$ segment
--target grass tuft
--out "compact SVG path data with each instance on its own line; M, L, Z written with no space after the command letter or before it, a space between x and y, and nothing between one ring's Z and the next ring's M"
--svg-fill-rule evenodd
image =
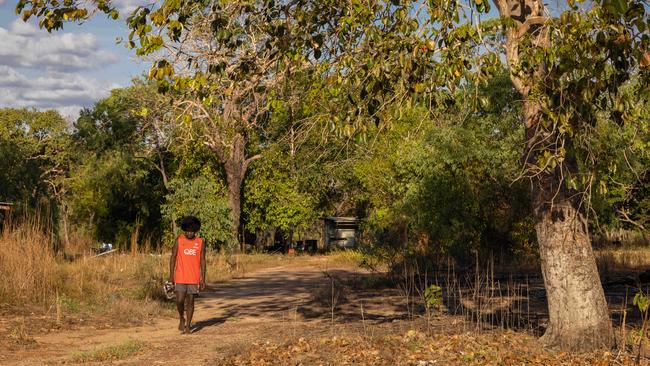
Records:
M123 360L136 354L144 348L144 343L132 340L129 340L117 345L105 347L93 350L76 352L72 354L72 362L95 362L110 361Z

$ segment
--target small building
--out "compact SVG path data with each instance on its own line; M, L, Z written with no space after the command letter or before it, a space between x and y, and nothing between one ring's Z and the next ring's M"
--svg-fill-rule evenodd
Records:
M4 211L8 213L12 209L13 205L12 203L2 202L0 202L0 211Z
M359 220L355 217L326 217L322 220L324 224L323 229L323 236L322 240L324 248L331 248L335 247L344 248L353 248L357 246L357 240L359 225Z

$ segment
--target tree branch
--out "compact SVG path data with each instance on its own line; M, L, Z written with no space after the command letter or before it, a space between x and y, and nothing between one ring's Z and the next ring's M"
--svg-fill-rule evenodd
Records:
M204 143L205 147L206 146L217 155L217 156L222 163L225 163L227 159L226 158L225 153L222 147L216 144L206 141Z
M249 164L256 160L260 159L262 156L261 154L257 154L255 155L250 157L245 160L243 164L243 170L245 173L248 168Z
M616 212L621 216L621 220L625 222L629 223L637 227L643 231L645 231L645 226L631 219L628 214L624 209L620 209Z
M529 16L531 17L527 17L523 24L521 24L517 30L517 38L520 38L524 36L533 25L544 24L549 18L545 16Z
M510 15L510 9L508 6L507 0L494 0L494 2L501 16L505 17L509 17Z

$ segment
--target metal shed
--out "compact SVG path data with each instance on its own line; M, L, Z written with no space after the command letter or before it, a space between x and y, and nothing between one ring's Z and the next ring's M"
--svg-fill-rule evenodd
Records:
M323 220L324 224L323 231L323 243L325 248L339 247L340 248L354 248L357 244L357 237L359 226L359 220L355 217L325 217Z
M13 205L12 203L4 202L0 202L0 211L11 211Z

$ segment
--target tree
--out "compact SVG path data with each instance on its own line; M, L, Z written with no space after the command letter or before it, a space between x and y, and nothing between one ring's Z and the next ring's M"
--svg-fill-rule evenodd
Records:
M591 146L580 144L601 109L612 110L611 118L620 123L636 123L637 113L631 108L620 107L608 108L608 103L621 103L618 92L639 66L647 82L648 42L643 2L603 2L584 12L570 2L570 9L556 18L549 17L541 0L527 1L522 4L514 1L499 0L495 2L501 15L513 23L505 32L504 47L512 81L523 99L522 114L526 137L525 166L533 186L532 200L537 221L536 228L549 307L549 324L544 336L546 343L576 350L610 347L613 343L613 334L608 310L592 252L587 220L580 208L584 201L572 181L580 174L577 162L587 157Z
M394 85L389 97L409 89L417 99L429 99L432 106L445 108L450 95L461 85L481 85L494 76L501 63L499 55L503 48L511 81L522 99L521 120L525 129L524 167L520 176L530 182L542 268L549 301L549 325L543 337L547 344L571 350L589 350L613 345L613 334L607 306L592 251L585 212L592 187L604 184L592 168L595 164L589 143L594 124L601 113L618 124L638 125L642 117L633 100L620 92L637 75L643 91L634 97L647 100L650 35L643 1L598 2L585 9L570 2L568 9L555 17L550 15L541 0L516 1L496 0L501 18L481 21L480 15L489 11L489 3L482 1L461 2L442 0L426 4L395 1L368 16L366 7L354 8L349 16L355 19L349 31L359 34L351 39L364 40L353 45L354 51L345 55L351 60L341 66L345 90L359 90L359 98L351 101L354 110L374 116L382 111L375 106L386 101L385 87L374 90L376 85ZM427 11L431 17L422 25L422 11Z
M170 181L173 170L174 156L180 154L174 154L174 143L177 139L179 132L176 115L173 106L173 96L158 93L156 84L139 79L134 79L132 86L125 90L136 104L131 107L130 113L134 116L137 123L134 127L138 133L137 138L138 151L136 157L146 162L160 174L165 194L171 192ZM175 218L170 218L171 230L174 237L177 230Z
M158 93L155 84L138 79L133 79L133 85L125 90L136 104L132 108L129 112L139 120L135 128L138 133L137 141L142 153L138 155L159 172L165 189L169 190L170 171L169 166L169 157L172 153L172 145L178 132L175 122L176 117L172 105L173 101L171 97Z
M227 202L223 193L224 187L212 177L207 177L202 174L193 178L174 178L169 183L170 192L166 197L162 209L163 214L167 220L173 221L188 215L195 215L201 219L202 223L201 236L212 246L224 246L231 250L234 246L231 236L231 223L229 219ZM171 245L174 241L167 241Z
M67 122L55 111L40 111L24 109L7 109L0 110L0 151L4 158L0 164L0 199L21 203L16 207L21 210L23 205L28 209L48 211L55 215L47 218L46 222L51 219L60 226L54 228L63 235L64 244L68 244L68 195L70 187L69 171L72 164L71 137Z
M163 41L160 35L150 35L148 29L140 26L148 21L161 32L166 29L171 42L165 44L164 58L159 60L150 71L150 78L159 80L163 90L171 89L179 93L175 103L185 118L186 129L191 137L202 141L218 158L225 170L233 237L237 239L240 227L242 186L251 162L262 157L259 146L251 146L252 141L259 140L270 112L269 98L290 73L295 73L309 63L299 54L292 60L285 52L279 52L283 45L282 37L289 37L291 19L283 16L280 7L270 2L233 2L225 3L208 1L204 3L181 4L168 2L152 11L145 7L133 14L128 21L133 30L130 39L137 34L144 46L137 51L144 54L156 53L159 58ZM188 21L173 20L172 13Z
M268 2L245 3L241 9L262 19L257 24L274 24L273 20L296 19L301 36L294 38L283 37L289 26L268 35L270 39L284 44L274 49L286 55L306 55L312 52L315 59L325 55L323 78L333 83L330 95L338 101L339 115L337 126L348 135L356 134L369 121L381 119L392 103L426 99L433 108L442 108L459 85L479 85L491 78L501 65L500 55L503 50L512 83L522 99L521 121L525 129L524 165L521 177L530 181L542 267L549 300L549 325L543 338L547 344L573 350L586 350L611 346L613 334L590 243L584 207L594 183L601 184L592 170L578 170L580 165L593 166L588 138L599 113L620 124L636 124L643 121L633 100L619 92L633 75L638 77L642 92L634 97L647 99L650 58L646 0L601 0L586 6L578 6L571 0L565 10L549 12L541 0L494 0L500 18L484 20L480 17L491 9L488 1L431 0L427 2L396 0L390 2L350 0L343 6L324 1ZM149 11L132 18L131 26L140 38L142 51L165 42L150 33L147 21L164 23L171 40L179 41L185 26L211 3L200 3L188 7L169 0L156 12ZM75 20L86 16L88 11L56 1L30 2L20 0L18 9L26 17L37 15L47 30L60 27L64 17ZM164 78L172 72L163 62L154 72ZM105 2L96 2L101 11L111 12ZM216 36L222 30L220 25L213 30Z
M347 183L345 178L353 176L350 161L357 151L355 141L337 138L324 131L317 117L329 114L323 95L324 84L310 69L303 72L294 72L283 80L282 84L268 97L269 117L258 145L264 145L264 158L252 163L250 176L244 188L245 227L261 237L274 236L278 229L292 241L295 233L299 236L308 232L319 217L342 214L353 214L354 198L353 186Z
M291 161L286 153L275 147L266 151L266 158L256 163L251 178L245 188L245 211L247 215L247 227L254 232L259 230L266 231L273 229L279 229L286 233L292 233L300 230L304 230L311 226L318 216L318 211L312 192L304 192L299 181L294 173L305 175L306 171L298 171L290 166Z
M519 172L517 158L520 154L522 128L517 118L519 111L513 107L512 98L514 92L507 76L501 74L478 92L490 104L484 108L466 102L468 95L475 95L471 88L459 89L455 96L455 106L445 113L428 113L425 105L417 104L410 108L400 107L390 125L369 147L366 153L356 159L354 170L364 187L363 195L369 203L368 226L370 234L377 237L377 242L388 242L402 252L406 244L413 253L435 259L450 255L462 264L474 259L473 251L478 251L481 258L512 260L514 253L523 253L526 243L515 235L529 236L529 231L517 230L530 220L530 206L526 201L528 197L526 184L522 181L512 182Z
M157 130L151 127L152 119L165 113L164 107L151 101L157 94L156 90L136 83L133 87L111 90L111 95L97 102L92 109L83 110L74 125L75 129L73 136L76 163L71 173L71 206L74 219L80 228L85 227L100 240L122 245L129 243L132 232L137 229L141 235L140 239L146 237L153 240L161 237L165 227L161 224L160 205L166 193L164 178L170 172L161 173L158 168L167 169L173 164L173 158L163 145L156 147L159 137ZM141 112L145 105L156 111L143 117ZM164 161L160 162L159 152Z
M594 127L595 132L589 141L590 151L596 166L582 166L580 170L591 169L598 172L591 199L593 208L592 218L594 229L603 232L618 228L640 231L642 235L647 231L650 198L648 188L648 178L650 178L650 151L648 147L650 124L620 124L601 113ZM638 115L640 121L650 121L650 105L641 97L636 106L642 112ZM643 92L635 79L631 84L621 92L629 95L622 99L631 100Z

